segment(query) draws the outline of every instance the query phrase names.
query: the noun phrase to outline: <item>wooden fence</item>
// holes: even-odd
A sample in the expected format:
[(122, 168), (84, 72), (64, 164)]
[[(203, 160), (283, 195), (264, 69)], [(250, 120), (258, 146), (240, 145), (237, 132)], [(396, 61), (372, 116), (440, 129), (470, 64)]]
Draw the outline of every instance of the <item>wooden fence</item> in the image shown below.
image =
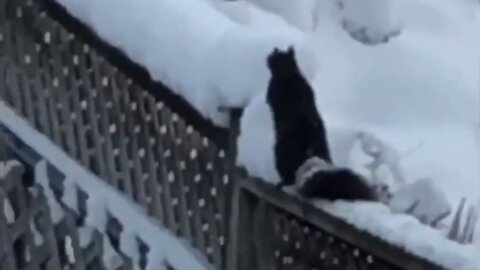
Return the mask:
[[(57, 188), (56, 201), (62, 207), (63, 214), (59, 220), (53, 221), (51, 217), (51, 211), (42, 188), (37, 182), (38, 175), (34, 173), (34, 165), (41, 160), (40, 156), (31, 154), (34, 152), (18, 152), (12, 148), (8, 147), (7, 152), (10, 158), (0, 160), (0, 208), (2, 212), (0, 216), (0, 270), (15, 270), (19, 269), (32, 270), (95, 269), (105, 269), (103, 262), (103, 241), (119, 241), (117, 235), (113, 229), (109, 228), (109, 234), (104, 237), (98, 230), (92, 229), (89, 233), (89, 238), (85, 241), (80, 239), (80, 231), (85, 228), (79, 221), (85, 217), (67, 206), (59, 198), (63, 192), (63, 176), (52, 167), (48, 166), (49, 183)], [(116, 250), (123, 260), (116, 270), (133, 269), (131, 259), (123, 255), (120, 250)], [(2, 143), (8, 140), (3, 132), (2, 136)], [(83, 194), (81, 204), (89, 195)], [(110, 217), (110, 223), (115, 221), (115, 217)]]
[[(292, 198), (264, 183), (248, 177), (234, 166), (236, 127), (235, 120), (230, 131), (214, 127), (185, 102), (160, 83), (153, 82), (143, 68), (133, 63), (118, 50), (105, 43), (52, 0), (0, 0), (0, 98), (31, 124), (33, 128), (47, 137), (85, 167), (146, 209), (151, 216), (161, 221), (163, 225), (174, 233), (186, 239), (217, 269), (239, 270), (248, 269), (441, 269), (434, 264), (405, 252), (349, 225), (297, 199)], [(8, 264), (16, 248), (1, 238), (0, 246), (6, 252), (0, 261)], [(37, 213), (47, 213), (49, 209), (40, 207)], [(68, 232), (74, 234), (75, 228), (68, 228)], [(29, 211), (25, 219), (33, 218)], [(45, 229), (51, 234), (51, 226)]]

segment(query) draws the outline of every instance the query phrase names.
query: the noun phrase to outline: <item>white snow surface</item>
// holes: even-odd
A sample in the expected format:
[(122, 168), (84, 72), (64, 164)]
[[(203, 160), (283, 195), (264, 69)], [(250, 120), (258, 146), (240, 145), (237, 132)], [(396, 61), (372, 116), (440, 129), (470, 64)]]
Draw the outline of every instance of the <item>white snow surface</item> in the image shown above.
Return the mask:
[(405, 213), (410, 208), (414, 207), (412, 214), (414, 216), (424, 223), (431, 224), (444, 215), (451, 213), (452, 209), (443, 191), (438, 188), (431, 179), (423, 179), (402, 187), (394, 193), (388, 204), (389, 208), (395, 213)]
[(268, 83), (269, 75), (266, 64), (266, 56), (276, 47), (285, 48), (290, 45), (295, 46), (301, 59), (301, 68), (307, 74), (313, 75), (316, 69), (315, 51), (307, 41), (305, 34), (281, 20), (278, 16), (256, 9), (246, 9), (242, 6), (232, 9), (212, 4), (208, 1), (188, 0), (56, 0), (72, 14), (91, 27), (103, 38), (111, 44), (120, 48), (132, 59), (147, 68), (153, 79), (161, 81), (182, 96), (216, 124), (228, 125), (228, 114), (217, 112), (220, 106), (244, 107), (254, 94), (265, 89)]
[[(118, 192), (110, 187), (95, 175), (85, 170), (82, 166), (72, 159), (46, 137), (36, 131), (24, 120), (0, 101), (0, 121), (26, 143), (34, 142), (31, 147), (67, 176), (67, 192), (62, 200), (70, 206), (75, 206), (72, 189), (74, 185), (90, 194), (87, 203), (88, 215), (85, 222), (88, 226), (92, 226), (103, 232), (105, 228), (107, 212), (118, 219), (124, 227), (124, 233), (122, 233), (122, 241), (127, 244), (121, 246), (121, 250), (132, 256), (138, 261), (138, 253), (135, 257), (135, 251), (130, 250), (136, 246), (131, 244), (132, 235), (136, 236), (148, 245), (156, 256), (149, 261), (154, 262), (161, 260), (168, 261), (175, 269), (188, 270), (197, 270), (210, 269), (207, 263), (200, 258), (193, 249), (189, 248), (182, 239), (177, 238), (156, 222), (149, 218), (143, 210)], [(63, 210), (55, 199), (53, 194), (48, 185), (48, 180), (45, 168), (47, 161), (43, 161), (36, 165), (35, 172), (44, 189), (54, 223), (59, 221), (64, 215)], [(116, 254), (107, 240), (106, 242), (104, 259), (109, 265), (115, 266)], [(147, 269), (157, 269), (162, 266), (148, 265)], [(88, 234), (81, 237), (87, 238)]]
[(465, 270), (471, 270), (480, 269), (480, 258), (478, 255), (478, 250), (472, 245), (461, 245), (455, 242), (447, 240), (440, 232), (427, 226), (422, 225), (418, 220), (411, 216), (391, 213), (391, 210), (384, 205), (376, 203), (362, 202), (351, 203), (338, 201), (334, 203), (316, 202), (317, 206), (333, 215), (341, 218), (353, 225), (375, 235), (388, 242), (404, 248), (408, 251), (421, 256), (442, 266), (446, 269)]
[[(335, 1), (316, 1), (260, 0), (247, 0), (280, 15), (292, 25), (305, 32), (315, 45), (319, 66), (313, 85), (316, 91), (317, 105), (325, 119), (334, 160), (338, 164), (351, 167), (370, 176), (366, 164), (371, 162), (371, 158), (358, 148), (358, 133), (362, 132), (375, 137), (382, 141), (392, 159), (395, 171), (379, 168), (380, 174), (391, 182), (395, 175), (409, 183), (425, 178), (431, 178), (446, 193), (450, 204), (455, 210), (462, 197), (466, 197), (469, 204), (480, 206), (480, 9), (479, 1), (461, 0), (384, 1), (384, 14), (375, 9), (375, 14), (368, 14), (367, 4), (361, 9), (349, 9), (350, 15), (363, 20), (364, 25), (388, 26), (384, 32), (401, 27), (401, 33), (386, 43), (374, 46), (367, 46), (352, 39), (339, 23), (345, 15), (335, 5)], [(391, 186), (395, 190), (398, 186), (398, 181)], [(259, 150), (249, 158), (258, 157)], [(480, 243), (480, 225), (477, 234)], [(346, 5), (356, 1), (344, 1)]]
[[(284, 47), (294, 43), (299, 53), (299, 63), (316, 92), (318, 106), (325, 119), (334, 159), (338, 163), (366, 173), (364, 161), (370, 159), (355, 148), (357, 133), (362, 132), (376, 136), (394, 152), (399, 153), (396, 168), (401, 168), (402, 177), (408, 184), (422, 178), (431, 178), (447, 195), (450, 203), (454, 209), (462, 197), (466, 197), (469, 203), (480, 206), (480, 78), (480, 10), (478, 0), (383, 0), (379, 9), (370, 9), (354, 0), (343, 1), (287, 0), (263, 0), (233, 1), (205, 0), (57, 0), (74, 15), (91, 26), (107, 41), (123, 50), (130, 57), (147, 68), (154, 79), (162, 81), (183, 96), (201, 112), (217, 124), (227, 125), (228, 117), (216, 111), (219, 106), (246, 106), (257, 95), (263, 95), (270, 77), (264, 59), (274, 46)], [(400, 34), (392, 38), (386, 43), (368, 46), (353, 39), (340, 24), (344, 18), (361, 27), (366, 27), (375, 35), (401, 29)], [(252, 170), (258, 174), (270, 176), (268, 181), (279, 181), (276, 172), (266, 170), (272, 165), (271, 153), (251, 147), (243, 151), (250, 151)], [(264, 138), (248, 137), (256, 144), (272, 145), (272, 135), (265, 130)], [(260, 120), (270, 118), (258, 115), (253, 123), (247, 125), (264, 128)], [(418, 149), (406, 156), (401, 155), (419, 145)], [(343, 2), (344, 10), (338, 9), (338, 2)], [(372, 4), (378, 4), (380, 0), (367, 0)]]
[[(266, 55), (276, 46), (284, 47), (291, 43), (297, 47), (300, 66), (317, 92), (317, 104), (326, 121), (335, 162), (361, 170), (363, 166), (350, 154), (352, 139), (358, 131), (369, 132), (386, 141), (388, 145), (400, 152), (406, 152), (420, 143), (421, 147), (413, 154), (398, 161), (406, 173), (406, 180), (410, 182), (427, 177), (434, 179), (445, 190), (450, 190), (449, 195), (452, 204), (457, 204), (462, 196), (473, 202), (480, 201), (479, 136), (480, 95), (479, 90), (480, 24), (478, 3), (474, 1), (432, 0), (411, 1), (385, 0), (378, 6), (379, 0), (367, 0), (378, 8), (374, 10), (357, 4), (351, 0), (342, 0), (343, 10), (338, 9), (338, 1), (316, 1), (258, 0), (238, 1), (200, 0), (57, 0), (75, 16), (89, 25), (110, 43), (122, 49), (130, 57), (147, 68), (154, 79), (162, 81), (193, 104), (198, 110), (218, 124), (227, 126), (228, 116), (217, 111), (219, 106), (245, 106), (257, 95), (265, 91), (270, 76), (265, 63)], [(362, 26), (379, 28), (373, 32), (387, 32), (401, 25), (401, 34), (383, 45), (367, 46), (352, 39), (339, 24), (344, 17)], [(266, 162), (272, 156), (257, 155), (259, 160)]]
[(275, 184), (280, 183), (281, 179), (276, 169), (274, 151), (275, 138), (273, 118), (269, 107), (266, 103), (266, 96), (263, 94), (258, 94), (244, 110), (240, 123), (240, 132), (237, 143), (238, 144), (237, 165), (242, 166), (248, 169), (249, 174), (260, 178), (270, 183)]

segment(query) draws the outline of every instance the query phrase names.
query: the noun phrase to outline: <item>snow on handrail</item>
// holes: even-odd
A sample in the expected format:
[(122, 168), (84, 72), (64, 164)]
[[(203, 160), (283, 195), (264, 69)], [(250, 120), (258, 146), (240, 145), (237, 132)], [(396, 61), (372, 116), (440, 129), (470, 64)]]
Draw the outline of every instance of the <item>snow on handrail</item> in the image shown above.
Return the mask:
[[(35, 178), (44, 190), (52, 212), (53, 221), (62, 219), (61, 208), (55, 200), (53, 192), (49, 189), (51, 184), (47, 172), (47, 164), (52, 164), (62, 174), (66, 176), (65, 185), (73, 185), (88, 195), (86, 224), (95, 228), (105, 234), (108, 213), (120, 221), (125, 231), (122, 239), (120, 249), (131, 256), (137, 239), (149, 245), (152, 260), (147, 269), (157, 269), (159, 263), (166, 261), (175, 269), (195, 270), (210, 269), (204, 261), (182, 240), (175, 237), (168, 231), (146, 216), (145, 211), (138, 207), (122, 195), (115, 191), (103, 181), (96, 176), (86, 170), (79, 164), (66, 155), (64, 151), (55, 146), (51, 141), (29, 127), (28, 123), (0, 102), (0, 122), (14, 132), (23, 143), (34, 142), (31, 146), (33, 150), (46, 159), (35, 164)], [(63, 203), (75, 201), (67, 195), (62, 197)], [(106, 265), (112, 263), (106, 254), (104, 258)], [(112, 246), (106, 246), (107, 250), (111, 250)], [(72, 193), (66, 193), (73, 197)], [(137, 264), (135, 269), (139, 269)]]

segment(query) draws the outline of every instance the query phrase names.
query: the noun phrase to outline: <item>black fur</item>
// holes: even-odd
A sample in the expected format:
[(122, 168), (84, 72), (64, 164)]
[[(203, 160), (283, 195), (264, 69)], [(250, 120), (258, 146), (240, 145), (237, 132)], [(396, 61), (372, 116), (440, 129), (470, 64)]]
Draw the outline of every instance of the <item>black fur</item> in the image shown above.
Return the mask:
[[(295, 50), (291, 47), (285, 52), (275, 49), (268, 57), (268, 66), (271, 72), (271, 78), (267, 93), (267, 102), (272, 111), (276, 137), (275, 148), (275, 164), (282, 181), (279, 186), (295, 184), (295, 175), (299, 167), (310, 157), (316, 156), (332, 164), (324, 123), (315, 105), (313, 89), (301, 73), (295, 59)], [(348, 169), (336, 169), (332, 171), (321, 171), (312, 176), (298, 192), (305, 197), (312, 198), (359, 200), (376, 200), (374, 191), (359, 175)]]
[(315, 174), (309, 179), (305, 183), (299, 190), (300, 195), (306, 198), (319, 198), (331, 200), (341, 199), (346, 200), (354, 200), (377, 201), (378, 199), (375, 191), (362, 177), (351, 170), (344, 168), (340, 168), (340, 169), (320, 171)]
[(271, 79), (268, 87), (267, 96), (267, 102), (271, 108), (274, 120), (276, 140), (275, 148), (276, 164), (277, 169), (282, 179), (282, 185), (289, 185), (294, 183), (296, 171), (305, 160), (312, 156), (318, 156), (331, 163), (331, 161), (324, 124), (319, 114), (316, 109), (313, 90), (301, 73), (295, 59), (295, 52), (291, 46), (286, 52), (282, 52), (276, 49), (268, 56), (268, 66), (271, 72)]

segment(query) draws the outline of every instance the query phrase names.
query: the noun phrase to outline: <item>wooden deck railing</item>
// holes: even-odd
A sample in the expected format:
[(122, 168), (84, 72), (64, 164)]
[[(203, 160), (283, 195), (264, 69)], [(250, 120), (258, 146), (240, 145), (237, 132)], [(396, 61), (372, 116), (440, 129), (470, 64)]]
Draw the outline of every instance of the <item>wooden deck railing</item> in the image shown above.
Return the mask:
[[(85, 167), (146, 209), (151, 216), (161, 221), (163, 225), (176, 234), (186, 239), (211, 262), (216, 269), (240, 270), (247, 269), (441, 269), (435, 265), (401, 250), (351, 226), (306, 203), (290, 197), (262, 182), (247, 178), (234, 164), (236, 131), (216, 128), (198, 114), (194, 109), (164, 86), (151, 80), (145, 70), (132, 62), (119, 51), (105, 43), (52, 0), (0, 0), (0, 97), (35, 129), (47, 137)], [(10, 259), (13, 247), (0, 243), (0, 248), (6, 247), (8, 252), (0, 261)]]

